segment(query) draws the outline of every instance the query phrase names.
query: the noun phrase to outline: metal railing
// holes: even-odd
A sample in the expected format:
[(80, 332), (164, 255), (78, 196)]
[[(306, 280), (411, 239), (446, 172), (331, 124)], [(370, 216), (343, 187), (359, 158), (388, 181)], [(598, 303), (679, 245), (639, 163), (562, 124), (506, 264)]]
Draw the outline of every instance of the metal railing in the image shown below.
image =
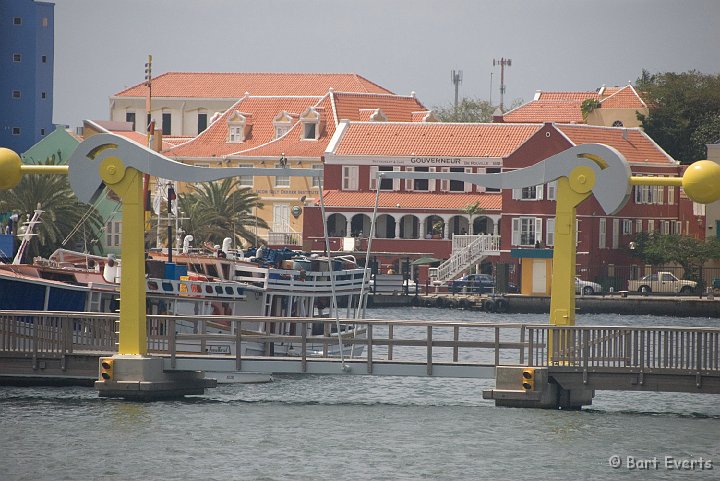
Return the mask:
[[(618, 368), (660, 371), (720, 372), (720, 329), (714, 328), (636, 327), (627, 327), (615, 326), (610, 327), (584, 326), (561, 327), (553, 326), (527, 326), (528, 358), (530, 363), (537, 366), (574, 366), (586, 369), (609, 368)], [(547, 345), (551, 346), (551, 351), (548, 356)]]
[(470, 268), (473, 264), (478, 263), (487, 256), (500, 254), (500, 236), (496, 235), (476, 235), (472, 236), (462, 235), (453, 236), (453, 250), (450, 258), (438, 266), (434, 276), (440, 281), (447, 281), (464, 270)]
[[(580, 326), (564, 327), (541, 325), (391, 320), (340, 320), (345, 329), (341, 342), (353, 357), (363, 359), (370, 374), (376, 361), (422, 362), (430, 372), (434, 363), (458, 363), (482, 365), (512, 365), (576, 367), (586, 369), (642, 370), (656, 372), (696, 372), (720, 374), (720, 328), (633, 327), (625, 326)], [(256, 357), (243, 354), (246, 343), (287, 348), (284, 354), (305, 360), (313, 357), (332, 358), (338, 342), (334, 319), (203, 316), (158, 316), (148, 316), (148, 349), (150, 353), (170, 355), (173, 359), (181, 353), (223, 355), (234, 358), (239, 369), (243, 357)], [(105, 353), (116, 351), (116, 315), (85, 313), (18, 311), (0, 311), (0, 355), (24, 355), (57, 357), (79, 351)], [(210, 347), (222, 345), (231, 347), (225, 352)], [(310, 335), (309, 325), (316, 326), (316, 335)]]

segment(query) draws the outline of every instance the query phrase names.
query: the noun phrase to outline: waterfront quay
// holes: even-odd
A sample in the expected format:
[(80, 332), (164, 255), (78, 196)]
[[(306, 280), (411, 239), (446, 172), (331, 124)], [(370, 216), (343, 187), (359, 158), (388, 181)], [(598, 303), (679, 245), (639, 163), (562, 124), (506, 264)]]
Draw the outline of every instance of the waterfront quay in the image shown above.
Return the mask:
[[(720, 297), (680, 296), (664, 296), (622, 295), (618, 293), (611, 296), (576, 296), (576, 309), (578, 313), (598, 314), (602, 313), (632, 315), (640, 314), (662, 316), (720, 318)], [(547, 296), (530, 296), (514, 294), (505, 294), (496, 296), (485, 295), (439, 293), (408, 295), (375, 294), (370, 296), (368, 305), (375, 308), (413, 306), (432, 308), (466, 309), (473, 310), (487, 310), (487, 301), (492, 300), (494, 308), (488, 312), (533, 313), (549, 313), (551, 297)], [(506, 302), (501, 311), (497, 310), (499, 298)]]

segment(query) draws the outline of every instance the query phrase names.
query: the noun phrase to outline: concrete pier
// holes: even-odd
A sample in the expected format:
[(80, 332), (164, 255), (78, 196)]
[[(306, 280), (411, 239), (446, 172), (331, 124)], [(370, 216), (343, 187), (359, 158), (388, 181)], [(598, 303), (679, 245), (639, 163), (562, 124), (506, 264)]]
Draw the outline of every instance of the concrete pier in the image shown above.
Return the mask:
[(95, 382), (95, 387), (98, 391), (100, 397), (109, 397), (136, 400), (152, 400), (204, 394), (206, 388), (216, 387), (218, 381), (214, 379), (205, 379), (204, 373), (200, 371), (164, 371), (162, 358), (154, 357), (116, 355), (111, 357), (104, 357), (99, 359), (99, 365), (100, 379)]

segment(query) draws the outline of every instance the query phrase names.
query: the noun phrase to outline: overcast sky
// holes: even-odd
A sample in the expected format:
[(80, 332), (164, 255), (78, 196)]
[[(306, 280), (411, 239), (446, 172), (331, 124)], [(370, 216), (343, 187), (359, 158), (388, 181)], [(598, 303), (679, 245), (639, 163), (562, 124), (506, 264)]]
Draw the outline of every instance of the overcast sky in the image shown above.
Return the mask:
[(55, 65), (54, 122), (73, 126), (80, 125), (83, 119), (108, 119), (109, 97), (128, 86), (143, 82), (146, 55), (153, 54), (153, 75), (171, 71), (317, 72), (357, 73), (401, 95), (413, 91), (427, 107), (452, 103), (454, 96), (450, 70), (464, 70), (459, 96), (490, 99), (499, 104), (500, 67), (493, 67), (493, 59), (510, 58), (513, 65), (505, 70), (506, 106), (516, 99), (531, 100), (536, 90), (593, 90), (603, 85), (624, 85), (637, 79), (644, 67), (652, 73), (695, 69), (708, 74), (720, 72), (720, 0), (219, 0), (55, 0)]

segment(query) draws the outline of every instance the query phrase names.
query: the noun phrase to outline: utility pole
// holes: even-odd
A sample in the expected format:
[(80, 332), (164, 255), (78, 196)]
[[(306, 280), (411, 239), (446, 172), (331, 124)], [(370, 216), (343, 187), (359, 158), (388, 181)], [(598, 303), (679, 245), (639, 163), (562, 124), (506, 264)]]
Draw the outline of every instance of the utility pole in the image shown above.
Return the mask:
[(455, 90), (454, 105), (455, 112), (457, 112), (458, 104), (458, 97), (459, 85), (462, 81), (463, 71), (461, 70), (451, 70), (451, 81), (454, 85)]
[(510, 67), (512, 62), (511, 59), (502, 58), (498, 60), (493, 59), (493, 66), (500, 65), (501, 69), (500, 90), (500, 110), (504, 113), (504, 95), (506, 87), (504, 81), (504, 70), (505, 66)]

